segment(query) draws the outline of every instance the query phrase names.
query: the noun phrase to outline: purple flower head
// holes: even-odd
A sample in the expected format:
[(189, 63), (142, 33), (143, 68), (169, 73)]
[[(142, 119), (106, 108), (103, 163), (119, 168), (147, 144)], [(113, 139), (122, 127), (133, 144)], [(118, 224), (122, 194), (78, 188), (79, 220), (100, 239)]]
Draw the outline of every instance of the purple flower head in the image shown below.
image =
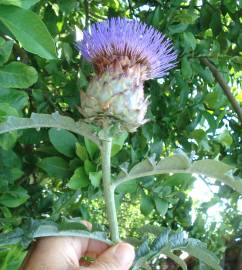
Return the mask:
[(102, 22), (92, 24), (89, 28), (84, 30), (83, 35), (83, 40), (77, 42), (77, 48), (79, 49), (86, 60), (94, 64), (98, 72), (102, 73), (113, 68), (121, 67), (123, 71), (130, 69), (138, 65), (144, 80), (147, 79), (166, 76), (167, 72), (174, 67), (177, 56), (173, 49), (171, 41), (167, 39), (159, 32), (152, 27), (138, 21), (121, 18), (112, 18)]

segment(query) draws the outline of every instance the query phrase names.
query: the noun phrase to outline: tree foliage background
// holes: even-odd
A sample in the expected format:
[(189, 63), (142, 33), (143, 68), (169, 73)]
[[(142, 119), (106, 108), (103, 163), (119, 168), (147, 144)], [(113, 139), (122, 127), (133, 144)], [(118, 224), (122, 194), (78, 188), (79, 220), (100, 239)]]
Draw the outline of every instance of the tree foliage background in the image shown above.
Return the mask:
[[(0, 0), (0, 122), (4, 122), (7, 116), (30, 117), (32, 112), (43, 113), (57, 112), (78, 120), (81, 116), (78, 110), (80, 102), (80, 91), (85, 91), (94, 71), (92, 67), (80, 56), (75, 48), (75, 26), (81, 29), (94, 22), (117, 16), (137, 19), (146, 22), (162, 32), (173, 41), (179, 56), (177, 66), (166, 79), (148, 81), (145, 85), (145, 93), (150, 96), (151, 103), (148, 113), (149, 122), (140, 128), (137, 133), (115, 137), (112, 153), (112, 167), (114, 171), (128, 162), (133, 166), (146, 157), (158, 158), (169, 156), (179, 149), (188, 155), (191, 160), (210, 158), (220, 160), (235, 168), (235, 175), (242, 177), (241, 125), (238, 114), (232, 105), (233, 101), (225, 95), (220, 83), (211, 71), (207, 61), (213, 65), (225, 80), (234, 98), (238, 103), (242, 103), (241, 82), (241, 62), (242, 37), (241, 26), (242, 2), (233, 0), (195, 0), (187, 1), (179, 0), (157, 1), (85, 0), (61, 0), (57, 1), (37, 0)], [(0, 232), (7, 233), (14, 231), (17, 238), (17, 228), (24, 228), (35, 220), (52, 220), (59, 223), (69, 219), (86, 219), (93, 223), (100, 231), (107, 231), (101, 185), (100, 153), (97, 147), (88, 140), (66, 131), (52, 129), (32, 129), (22, 130), (0, 135)], [(117, 190), (116, 195), (122, 238), (138, 237), (144, 233), (141, 228), (144, 224), (187, 231), (189, 236), (202, 240), (219, 258), (224, 269), (241, 269), (242, 265), (241, 213), (242, 203), (239, 192), (213, 179), (185, 174), (166, 174), (133, 181), (123, 185)], [(0, 261), (1, 269), (18, 269), (25, 252), (20, 242), (7, 247), (5, 240), (0, 238)], [(161, 269), (178, 269), (176, 265), (168, 260), (158, 260)], [(190, 268), (200, 270), (208, 268), (195, 260)], [(213, 209), (218, 209), (219, 216), (208, 216)], [(207, 187), (200, 190), (208, 194), (198, 194), (202, 184)]]

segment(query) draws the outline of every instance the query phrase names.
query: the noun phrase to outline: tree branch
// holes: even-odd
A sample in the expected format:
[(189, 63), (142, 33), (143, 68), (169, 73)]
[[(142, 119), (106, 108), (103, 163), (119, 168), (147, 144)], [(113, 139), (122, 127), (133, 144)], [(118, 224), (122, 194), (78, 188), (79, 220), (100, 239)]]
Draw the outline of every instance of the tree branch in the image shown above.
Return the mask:
[(226, 82), (219, 71), (218, 70), (207, 58), (201, 58), (201, 62), (210, 69), (216, 81), (217, 81), (227, 97), (233, 109), (236, 113), (240, 122), (241, 122), (242, 125), (242, 110), (239, 104), (234, 97), (229, 86), (228, 86)]

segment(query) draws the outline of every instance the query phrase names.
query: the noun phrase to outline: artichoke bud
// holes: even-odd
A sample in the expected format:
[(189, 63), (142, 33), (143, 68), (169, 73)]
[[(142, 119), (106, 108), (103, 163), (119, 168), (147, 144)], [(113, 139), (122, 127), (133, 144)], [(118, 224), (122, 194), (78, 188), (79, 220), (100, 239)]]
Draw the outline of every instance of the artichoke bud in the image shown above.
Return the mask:
[(147, 111), (148, 101), (144, 96), (143, 85), (143, 81), (140, 81), (138, 76), (132, 72), (121, 73), (119, 72), (107, 71), (93, 78), (88, 87), (86, 92), (81, 91), (81, 112), (85, 118), (87, 118), (103, 127), (117, 123), (118, 123), (121, 128), (131, 132), (135, 131), (138, 127), (146, 122), (145, 115)]
[(83, 32), (83, 40), (77, 42), (77, 47), (85, 58), (94, 65), (97, 74), (91, 81), (86, 92), (81, 91), (81, 106), (80, 111), (86, 119), (95, 123), (102, 127), (107, 127), (118, 124), (120, 128), (131, 132), (135, 131), (139, 126), (147, 122), (145, 115), (147, 111), (148, 103), (148, 99), (144, 95), (144, 81), (152, 78), (161, 77), (167, 74), (169, 69), (175, 66), (176, 55), (174, 52), (170, 41), (164, 38), (164, 36), (153, 28), (143, 23), (133, 20), (118, 18), (112, 18), (112, 19), (99, 23), (94, 24)]

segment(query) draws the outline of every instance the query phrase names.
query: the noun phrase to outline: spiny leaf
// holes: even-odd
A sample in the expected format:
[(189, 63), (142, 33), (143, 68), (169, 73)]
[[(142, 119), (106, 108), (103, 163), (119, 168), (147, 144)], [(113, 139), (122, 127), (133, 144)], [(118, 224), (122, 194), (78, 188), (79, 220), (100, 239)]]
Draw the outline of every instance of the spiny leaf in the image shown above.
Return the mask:
[[(215, 270), (221, 270), (221, 267), (219, 265), (219, 261), (212, 252), (207, 249), (205, 244), (200, 241), (196, 239), (190, 238), (187, 237), (187, 233), (183, 231), (175, 231), (177, 232), (172, 231), (168, 228), (160, 228), (162, 231), (160, 235), (149, 245), (149, 240), (145, 240), (138, 249), (139, 253), (138, 251), (136, 258), (136, 262), (133, 269), (141, 269), (139, 268), (144, 261), (150, 260), (155, 257), (162, 253), (169, 257), (181, 266), (183, 270), (187, 269), (185, 263), (171, 251), (176, 250), (181, 250), (187, 252), (191, 255), (197, 258)], [(140, 230), (142, 235), (144, 233)]]
[(237, 191), (241, 193), (242, 193), (242, 180), (240, 179), (237, 180), (234, 176), (233, 178), (232, 172), (234, 169), (232, 166), (216, 160), (206, 159), (207, 160), (202, 160), (196, 161), (191, 165), (190, 171), (195, 173), (200, 174), (217, 179), (217, 180), (221, 181), (230, 186)]
[(160, 161), (156, 166), (155, 170), (168, 170), (166, 171), (173, 170), (185, 170), (189, 168), (190, 167), (190, 163), (188, 158), (184, 155), (178, 154), (180, 155), (176, 155), (162, 159)]
[(228, 177), (230, 172), (233, 170), (233, 167), (222, 162), (216, 160), (206, 159), (207, 160), (202, 160), (196, 161), (192, 164), (191, 169), (191, 171), (193, 171), (197, 173), (207, 174), (211, 177), (213, 174), (215, 178), (218, 178), (227, 174)]
[(110, 245), (113, 243), (105, 237), (107, 235), (102, 232), (90, 232), (86, 230), (81, 230), (71, 229), (72, 225), (73, 226), (70, 222), (68, 230), (59, 230), (57, 225), (56, 224), (52, 225), (41, 225), (35, 230), (33, 234), (33, 238), (45, 237), (50, 236), (71, 236), (88, 238), (100, 241)]
[(158, 174), (177, 173), (195, 173), (205, 175), (205, 176), (214, 178), (226, 184), (232, 188), (236, 191), (242, 194), (242, 180), (238, 177), (234, 177), (232, 174), (232, 167), (222, 162), (214, 160), (204, 160), (196, 161), (191, 164), (188, 158), (183, 154), (180, 153), (173, 156), (165, 158), (159, 161), (155, 166), (147, 159), (142, 161), (133, 167), (129, 173), (125, 175), (123, 173), (119, 175), (114, 185), (116, 187), (125, 182), (130, 180), (139, 178)]
[(164, 229), (159, 226), (147, 224), (148, 225), (145, 225), (138, 229), (139, 233), (146, 235), (148, 233), (150, 233), (158, 237), (161, 233), (163, 230)]
[(184, 247), (180, 248), (184, 251), (188, 252), (191, 255), (197, 258), (209, 266), (216, 270), (222, 270), (221, 265), (220, 267), (218, 258), (216, 258), (214, 254), (207, 249), (205, 244), (200, 241), (199, 240), (190, 238), (189, 240), (188, 238), (188, 243), (186, 247)]
[(170, 235), (169, 242), (171, 246), (171, 248), (177, 248), (185, 246), (187, 244), (188, 238), (187, 233), (183, 231), (179, 231), (175, 232)]
[(155, 251), (157, 251), (164, 247), (164, 246), (168, 244), (169, 239), (169, 235), (171, 231), (170, 229), (166, 228), (164, 228), (162, 233), (154, 240), (151, 246), (151, 249)]
[(147, 159), (145, 160), (144, 160), (133, 167), (129, 173), (129, 175), (141, 174), (154, 169), (154, 168), (151, 162)]
[(3, 234), (0, 234), (0, 247), (2, 247), (10, 245), (15, 245), (21, 242), (21, 240), (24, 234), (24, 231), (22, 229), (18, 228), (17, 229), (11, 232)]
[(150, 249), (149, 247), (148, 240), (145, 240), (140, 246), (137, 250), (136, 253), (136, 257), (139, 258), (145, 256), (148, 252), (149, 254)]
[(44, 114), (32, 113), (30, 118), (25, 118), (15, 117), (11, 116), (6, 119), (6, 121), (0, 124), (0, 134), (16, 130), (23, 129), (34, 128), (39, 129), (43, 127), (53, 127), (59, 129), (63, 129), (68, 130), (72, 132), (86, 137), (98, 145), (100, 145), (100, 142), (89, 125), (83, 122), (76, 122), (71, 118), (66, 116), (62, 116), (57, 112), (50, 114)]

